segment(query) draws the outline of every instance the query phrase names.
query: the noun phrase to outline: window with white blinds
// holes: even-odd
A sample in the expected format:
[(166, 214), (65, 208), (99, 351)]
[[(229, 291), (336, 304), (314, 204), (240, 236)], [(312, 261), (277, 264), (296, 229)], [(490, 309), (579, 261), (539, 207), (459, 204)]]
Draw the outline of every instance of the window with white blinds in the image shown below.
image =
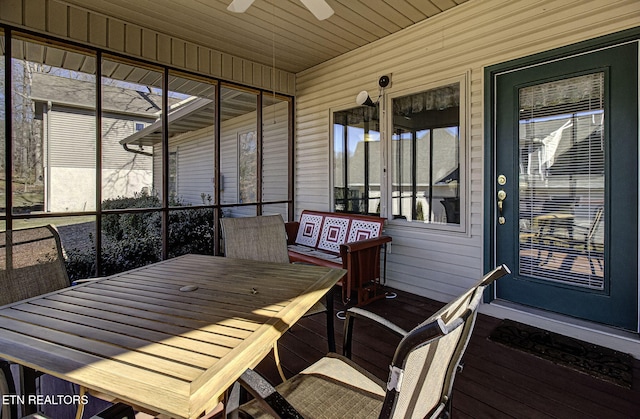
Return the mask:
[(600, 72), (521, 88), (519, 94), (519, 274), (569, 285), (601, 290), (604, 286), (604, 249), (605, 146), (604, 73)]

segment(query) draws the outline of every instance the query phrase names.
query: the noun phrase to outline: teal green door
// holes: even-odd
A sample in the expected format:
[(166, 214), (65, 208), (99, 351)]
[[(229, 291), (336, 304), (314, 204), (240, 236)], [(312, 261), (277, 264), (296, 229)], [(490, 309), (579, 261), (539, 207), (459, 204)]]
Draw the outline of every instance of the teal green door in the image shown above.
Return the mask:
[(638, 329), (638, 44), (630, 43), (495, 75), (495, 143), (494, 206), (495, 258), (497, 263), (506, 263), (514, 274), (496, 284), (496, 298), (633, 331)]

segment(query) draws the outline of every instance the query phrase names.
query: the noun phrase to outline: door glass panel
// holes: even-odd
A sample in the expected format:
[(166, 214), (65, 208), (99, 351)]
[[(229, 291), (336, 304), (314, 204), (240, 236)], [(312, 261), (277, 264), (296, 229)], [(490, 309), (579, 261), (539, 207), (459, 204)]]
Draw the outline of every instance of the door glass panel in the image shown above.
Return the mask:
[(519, 90), (519, 273), (540, 279), (599, 290), (604, 289), (604, 227), (605, 176), (604, 95), (604, 73), (600, 72), (527, 87)]

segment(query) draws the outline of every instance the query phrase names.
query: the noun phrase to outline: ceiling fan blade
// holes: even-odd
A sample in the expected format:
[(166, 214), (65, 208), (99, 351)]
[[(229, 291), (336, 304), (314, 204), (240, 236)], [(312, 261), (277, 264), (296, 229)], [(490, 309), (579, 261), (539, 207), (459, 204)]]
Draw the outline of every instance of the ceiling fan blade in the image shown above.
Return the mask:
[(255, 0), (233, 0), (231, 4), (230, 3), (226, 10), (237, 13), (242, 13), (246, 11), (252, 4)]
[(314, 15), (318, 20), (323, 20), (328, 18), (334, 14), (334, 10), (327, 4), (325, 0), (300, 0)]

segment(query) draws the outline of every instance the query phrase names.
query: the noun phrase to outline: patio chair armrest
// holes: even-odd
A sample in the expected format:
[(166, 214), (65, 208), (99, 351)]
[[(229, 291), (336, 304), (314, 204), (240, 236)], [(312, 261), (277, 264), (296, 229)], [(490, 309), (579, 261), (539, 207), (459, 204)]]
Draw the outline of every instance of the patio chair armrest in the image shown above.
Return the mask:
[(295, 244), (300, 223), (298, 222), (286, 222), (285, 225), (285, 229), (287, 237), (287, 245), (291, 245)]
[(248, 368), (237, 381), (258, 401), (258, 402), (268, 413), (275, 417), (298, 419), (303, 419), (303, 416), (292, 407), (289, 403), (266, 379), (256, 372)]
[(389, 236), (381, 236), (373, 238), (367, 239), (354, 242), (346, 243), (340, 245), (341, 254), (346, 253), (351, 253), (380, 246), (392, 241), (392, 238)]
[(351, 359), (352, 334), (353, 330), (353, 325), (355, 318), (364, 318), (373, 321), (395, 335), (401, 338), (405, 336), (408, 332), (402, 328), (398, 326), (381, 316), (358, 307), (351, 307), (346, 312), (344, 331), (343, 355)]

